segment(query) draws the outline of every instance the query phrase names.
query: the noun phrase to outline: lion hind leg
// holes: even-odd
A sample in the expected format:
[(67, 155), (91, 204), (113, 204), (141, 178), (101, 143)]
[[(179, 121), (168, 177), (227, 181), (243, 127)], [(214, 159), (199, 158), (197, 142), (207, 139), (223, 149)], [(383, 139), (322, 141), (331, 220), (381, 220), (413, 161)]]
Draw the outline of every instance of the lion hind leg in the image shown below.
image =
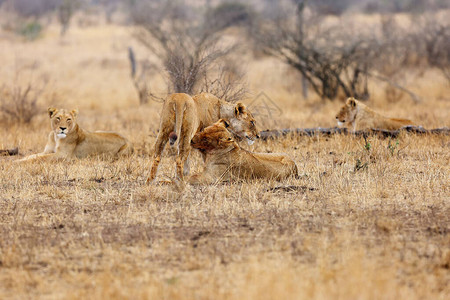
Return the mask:
[(162, 127), (157, 137), (157, 139), (154, 146), (154, 152), (152, 165), (150, 173), (150, 175), (147, 180), (147, 183), (152, 182), (156, 177), (157, 172), (159, 164), (161, 160), (161, 156), (168, 139), (171, 129), (170, 127), (165, 127), (167, 128)]
[(190, 135), (186, 134), (187, 135), (183, 135), (182, 139), (180, 139), (179, 144), (179, 155), (177, 156), (176, 163), (176, 175), (179, 180), (184, 180), (184, 175), (187, 175), (189, 172), (189, 160), (188, 160), (190, 153), (191, 149), (190, 142)]

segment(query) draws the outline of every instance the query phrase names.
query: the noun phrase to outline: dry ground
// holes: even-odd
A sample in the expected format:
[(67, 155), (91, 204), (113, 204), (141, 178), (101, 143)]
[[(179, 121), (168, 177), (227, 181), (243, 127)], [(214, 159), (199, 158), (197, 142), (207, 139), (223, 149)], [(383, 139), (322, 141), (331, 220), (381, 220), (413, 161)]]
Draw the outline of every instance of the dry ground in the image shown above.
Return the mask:
[[(346, 136), (305, 138), (289, 137), (281, 140), (255, 143), (254, 151), (285, 152), (292, 156), (299, 166), (301, 177), (284, 182), (251, 182), (187, 188), (182, 195), (169, 186), (144, 184), (149, 169), (151, 149), (158, 123), (160, 104), (154, 102), (140, 108), (130, 80), (126, 54), (130, 29), (112, 26), (73, 28), (63, 40), (58, 39), (58, 28), (50, 28), (44, 37), (32, 43), (23, 42), (3, 31), (0, 41), (0, 79), (7, 85), (18, 66), (37, 80), (45, 73), (52, 79), (46, 98), (41, 101), (42, 113), (29, 125), (1, 125), (1, 148), (20, 146), (22, 155), (42, 151), (49, 128), (45, 107), (54, 104), (80, 108), (79, 123), (86, 129), (117, 130), (130, 138), (138, 152), (130, 158), (114, 161), (94, 158), (71, 162), (12, 165), (14, 158), (0, 157), (0, 298), (149, 299), (449, 299), (450, 292), (450, 138), (446, 136), (427, 136), (403, 135), (394, 140), (369, 137), (367, 148), (365, 139)], [(334, 125), (334, 115), (341, 103), (301, 99), (297, 76), (279, 63), (266, 59), (248, 61), (250, 87), (255, 95), (262, 90), (281, 108), (283, 114), (274, 116), (274, 127), (326, 127)], [(450, 126), (450, 87), (433, 69), (419, 79), (406, 79), (405, 83), (425, 100), (417, 105), (406, 97), (394, 102), (384, 100), (384, 86), (372, 86), (373, 99), (369, 105), (389, 115), (410, 118), (428, 128)], [(159, 178), (163, 180), (173, 174), (174, 159), (166, 155), (161, 165)], [(194, 154), (193, 170), (200, 170), (200, 158)]]

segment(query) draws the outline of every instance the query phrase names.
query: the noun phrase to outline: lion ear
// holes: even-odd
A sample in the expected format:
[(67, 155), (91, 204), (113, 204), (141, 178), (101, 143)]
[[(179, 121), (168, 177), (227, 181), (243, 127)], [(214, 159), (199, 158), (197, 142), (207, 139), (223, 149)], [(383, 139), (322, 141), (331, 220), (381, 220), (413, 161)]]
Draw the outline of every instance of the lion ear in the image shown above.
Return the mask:
[(235, 111), (235, 115), (238, 116), (240, 115), (238, 114), (241, 114), (245, 112), (246, 108), (246, 106), (242, 103), (240, 102), (236, 104)]
[(74, 109), (70, 112), (75, 119), (78, 115), (78, 109)]
[(355, 98), (351, 97), (347, 99), (346, 104), (352, 107), (356, 107), (356, 102)]
[(50, 107), (49, 109), (48, 107), (48, 113), (50, 118), (51, 118), (59, 111), (57, 110), (59, 109)]
[(220, 119), (220, 123), (226, 128), (230, 127), (230, 125), (226, 120), (222, 119)]

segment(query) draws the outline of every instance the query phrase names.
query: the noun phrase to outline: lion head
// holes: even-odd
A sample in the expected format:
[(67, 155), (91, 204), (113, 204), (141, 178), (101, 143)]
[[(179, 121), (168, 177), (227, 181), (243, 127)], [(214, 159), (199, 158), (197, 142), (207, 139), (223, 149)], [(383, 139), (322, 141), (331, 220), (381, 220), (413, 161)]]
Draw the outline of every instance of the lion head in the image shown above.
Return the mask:
[(205, 128), (201, 131), (195, 134), (191, 141), (191, 146), (201, 151), (207, 152), (211, 152), (215, 150), (222, 150), (232, 148), (236, 143), (233, 138), (233, 134), (226, 129), (230, 128), (230, 124), (226, 121), (221, 119), (212, 125)]
[(250, 111), (246, 107), (243, 103), (237, 103), (234, 110), (234, 114), (235, 118), (231, 118), (229, 121), (231, 125), (229, 129), (235, 136), (239, 138), (243, 138), (247, 139), (248, 144), (251, 145), (254, 143), (254, 139), (259, 137), (259, 131), (256, 126), (256, 121)]
[(65, 138), (69, 133), (73, 131), (76, 125), (76, 118), (78, 114), (78, 110), (75, 109), (70, 112), (64, 109), (48, 108), (48, 113), (50, 118), (51, 124), (51, 128), (58, 138)]
[(342, 126), (346, 124), (347, 123), (351, 123), (355, 120), (357, 112), (357, 104), (358, 104), (356, 99), (352, 97), (351, 97), (346, 100), (346, 103), (342, 106), (340, 110), (336, 116), (336, 121), (337, 119), (338, 126)]

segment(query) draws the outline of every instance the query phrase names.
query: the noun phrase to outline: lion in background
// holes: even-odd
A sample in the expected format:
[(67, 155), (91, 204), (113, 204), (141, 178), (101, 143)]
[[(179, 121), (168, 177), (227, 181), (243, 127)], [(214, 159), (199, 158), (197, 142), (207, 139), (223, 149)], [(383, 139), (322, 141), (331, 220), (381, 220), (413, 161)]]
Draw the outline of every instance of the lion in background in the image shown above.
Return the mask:
[(82, 129), (77, 123), (78, 110), (75, 109), (70, 111), (65, 109), (49, 108), (48, 111), (52, 130), (49, 134), (47, 143), (43, 152), (38, 154), (34, 154), (17, 161), (17, 162), (41, 160), (57, 160), (77, 158), (84, 158), (88, 156), (99, 155), (104, 155), (113, 156), (132, 154), (133, 148), (126, 138), (116, 132), (100, 131), (90, 132)]
[(412, 121), (406, 119), (392, 118), (387, 118), (376, 112), (364, 104), (352, 97), (349, 97), (336, 116), (338, 126), (346, 126), (354, 131), (358, 130), (371, 128), (375, 129), (396, 130), (409, 125), (415, 125)]
[(178, 141), (178, 152), (176, 160), (176, 175), (178, 179), (184, 180), (184, 175), (189, 172), (189, 164), (188, 159), (191, 149), (190, 141), (197, 132), (222, 118), (227, 120), (230, 125), (230, 129), (237, 138), (246, 139), (249, 144), (253, 144), (255, 138), (259, 138), (259, 132), (256, 126), (256, 122), (252, 115), (245, 105), (241, 103), (233, 104), (226, 102), (209, 93), (202, 93), (192, 97), (183, 93), (176, 93), (168, 96), (165, 101), (162, 108), (159, 131), (154, 147), (153, 161), (150, 174), (146, 182), (152, 182), (155, 178), (163, 150), (169, 140), (172, 146)]
[(199, 132), (192, 139), (191, 144), (194, 148), (198, 149), (206, 155), (206, 165), (202, 173), (194, 175), (189, 178), (188, 182), (192, 184), (205, 184), (223, 181), (242, 179), (242, 180), (263, 179), (283, 180), (291, 176), (298, 177), (298, 170), (294, 161), (285, 154), (273, 153), (254, 153), (241, 148), (235, 140), (233, 136), (227, 129), (231, 126), (227, 121), (220, 119), (219, 121)]

